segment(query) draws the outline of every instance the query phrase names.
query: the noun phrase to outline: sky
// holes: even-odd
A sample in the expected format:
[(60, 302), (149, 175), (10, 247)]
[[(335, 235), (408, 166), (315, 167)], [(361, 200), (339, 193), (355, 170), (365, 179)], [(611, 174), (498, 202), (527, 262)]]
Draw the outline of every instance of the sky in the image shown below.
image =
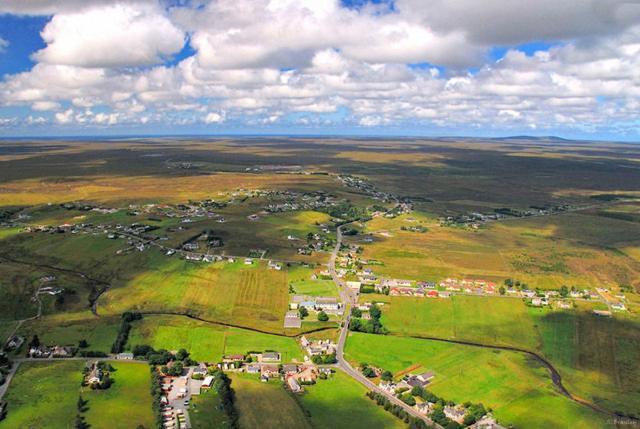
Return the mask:
[(203, 134), (262, 134), (448, 136), (556, 135), (571, 138), (640, 141), (640, 0), (627, 0), (209, 0), (0, 0), (0, 136)]

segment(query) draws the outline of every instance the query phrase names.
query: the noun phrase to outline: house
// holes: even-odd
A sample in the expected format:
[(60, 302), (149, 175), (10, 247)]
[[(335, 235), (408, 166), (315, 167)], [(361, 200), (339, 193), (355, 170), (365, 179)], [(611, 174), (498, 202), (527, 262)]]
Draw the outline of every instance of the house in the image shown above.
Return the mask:
[(269, 269), (273, 269), (278, 270), (278, 271), (282, 269), (282, 265), (279, 263), (274, 262), (270, 260), (268, 263), (268, 267)]
[(395, 395), (396, 390), (398, 389), (398, 385), (392, 382), (386, 382), (382, 381), (379, 385), (378, 387), (382, 390), (391, 394)]
[(339, 303), (335, 297), (316, 297), (315, 308), (316, 310), (333, 311), (337, 311), (339, 308)]
[(611, 317), (612, 315), (611, 311), (602, 310), (598, 310), (594, 309), (593, 312), (595, 315), (605, 317)]
[(419, 412), (426, 415), (430, 414), (436, 404), (429, 402), (423, 402), (421, 403), (416, 404), (414, 408)]
[(451, 293), (442, 291), (439, 291), (438, 294), (439, 297), (442, 298), (449, 298), (451, 297)]
[(295, 377), (288, 377), (287, 380), (287, 384), (293, 393), (298, 393), (302, 391), (303, 390), (299, 383), (298, 382)]
[(611, 310), (621, 311), (625, 311), (626, 309), (625, 305), (622, 303), (615, 303), (611, 304)]
[(244, 263), (246, 265), (252, 265), (253, 263), (253, 259), (251, 258), (245, 258)]
[(489, 416), (485, 416), (474, 424), (468, 427), (468, 429), (506, 429), (506, 428), (497, 423), (493, 417)]
[(73, 356), (73, 351), (70, 347), (54, 346), (51, 351), (51, 355), (54, 357), (59, 357), (64, 358)]
[(570, 303), (562, 301), (558, 301), (557, 303), (557, 307), (561, 309), (570, 309), (572, 308)]
[(318, 373), (316, 366), (307, 366), (303, 368), (302, 367), (300, 372), (297, 374), (295, 376), (299, 382), (306, 383), (312, 383), (316, 381)]
[(259, 373), (261, 370), (261, 366), (258, 364), (249, 364), (245, 366), (247, 374), (248, 373), (256, 374)]
[(133, 353), (126, 352), (122, 352), (122, 353), (117, 354), (116, 358), (119, 360), (133, 360), (134, 358), (134, 357)]
[(278, 367), (277, 365), (269, 364), (265, 364), (261, 366), (260, 375), (261, 373), (261, 378), (265, 378), (267, 379), (277, 377), (279, 376), (279, 372)]
[(245, 355), (243, 354), (230, 354), (224, 356), (223, 359), (224, 362), (241, 362), (245, 360)]
[(452, 420), (462, 424), (463, 420), (464, 420), (465, 412), (463, 409), (458, 408), (449, 406), (445, 406), (443, 410), (445, 416)]
[(356, 291), (359, 291), (361, 286), (361, 282), (359, 281), (347, 281), (346, 284), (347, 287)]
[(97, 385), (101, 383), (103, 378), (103, 372), (101, 368), (99, 366), (97, 361), (92, 364), (91, 369), (86, 379), (88, 385)]
[(439, 295), (438, 291), (434, 290), (431, 290), (426, 293), (427, 297), (433, 298), (437, 298)]
[(533, 299), (532, 297), (531, 304), (534, 306), (540, 307), (546, 305), (547, 305), (548, 302), (544, 298), (534, 297)]
[(263, 352), (261, 356), (261, 361), (264, 362), (278, 362), (282, 359), (280, 353), (276, 352)]
[(432, 372), (426, 372), (421, 374), (415, 375), (410, 374), (404, 377), (403, 381), (410, 387), (420, 387), (424, 388), (434, 377), (436, 375)]
[(284, 364), (283, 367), (283, 372), (285, 376), (292, 375), (296, 374), (298, 371), (298, 366), (295, 364)]
[(21, 336), (13, 335), (10, 339), (6, 344), (5, 348), (8, 350), (13, 350), (18, 349), (21, 347), (25, 340), (25, 338)]

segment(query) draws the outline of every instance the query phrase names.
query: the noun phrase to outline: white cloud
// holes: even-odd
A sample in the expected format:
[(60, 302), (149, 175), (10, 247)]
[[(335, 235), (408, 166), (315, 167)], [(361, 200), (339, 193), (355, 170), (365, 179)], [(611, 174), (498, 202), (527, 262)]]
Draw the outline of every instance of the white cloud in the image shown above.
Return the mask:
[(31, 105), (31, 109), (35, 111), (47, 111), (56, 110), (60, 108), (60, 103), (51, 101), (36, 101)]
[(1, 37), (0, 38), (0, 54), (4, 53), (9, 45), (9, 42)]
[(68, 12), (56, 14), (45, 27), (41, 34), (47, 46), (33, 55), (33, 59), (43, 63), (90, 67), (114, 67), (147, 65), (161, 62), (162, 58), (177, 53), (184, 45), (184, 34), (157, 7), (144, 5), (134, 6), (122, 3), (91, 8), (80, 12)]
[(59, 112), (55, 114), (55, 120), (60, 124), (67, 124), (71, 123), (74, 119), (73, 116), (74, 112), (73, 109), (69, 109), (63, 112)]
[(215, 112), (210, 112), (205, 116), (204, 121), (207, 124), (218, 124), (224, 122), (225, 118), (224, 115), (224, 111), (222, 114)]

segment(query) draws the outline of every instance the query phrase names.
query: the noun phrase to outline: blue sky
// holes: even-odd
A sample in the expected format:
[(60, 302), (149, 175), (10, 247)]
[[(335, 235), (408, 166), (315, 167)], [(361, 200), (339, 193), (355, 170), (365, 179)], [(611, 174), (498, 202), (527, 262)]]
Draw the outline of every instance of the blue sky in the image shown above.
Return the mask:
[[(634, 72), (639, 63), (640, 11), (625, 9), (625, 14), (607, 14), (578, 2), (557, 6), (549, 2), (517, 7), (495, 0), (481, 7), (474, 1), (434, 4), (414, 0), (297, 2), (282, 0), (226, 0), (194, 6), (192, 2), (123, 1), (94, 3), (77, 0), (43, 1), (35, 5), (9, 0), (0, 9), (0, 136), (163, 134), (347, 134), (351, 135), (498, 136), (522, 134), (637, 141), (640, 92)], [(610, 13), (624, 3), (612, 0)]]

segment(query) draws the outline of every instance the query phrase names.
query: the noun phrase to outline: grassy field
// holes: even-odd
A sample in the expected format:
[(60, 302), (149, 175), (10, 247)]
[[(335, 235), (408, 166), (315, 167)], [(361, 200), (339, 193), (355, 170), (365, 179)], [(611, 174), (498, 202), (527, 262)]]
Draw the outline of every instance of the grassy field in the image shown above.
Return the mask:
[(239, 415), (240, 429), (249, 429), (259, 427), (263, 429), (308, 429), (312, 427), (298, 404), (283, 387), (281, 381), (273, 381), (266, 383), (261, 383), (255, 375), (233, 374), (232, 379), (232, 386), (236, 395), (236, 405)]
[(640, 325), (636, 319), (614, 318), (599, 318), (589, 312), (594, 304), (582, 303), (577, 309), (569, 311), (557, 311), (545, 309), (534, 309), (527, 307), (519, 299), (454, 296), (450, 299), (431, 300), (404, 298), (382, 298), (389, 303), (383, 306), (383, 322), (394, 334), (464, 340), (488, 344), (513, 346), (541, 353), (557, 366), (568, 388), (576, 394), (595, 402), (611, 410), (631, 412), (640, 405), (638, 387), (630, 381), (640, 376)]
[(195, 264), (175, 258), (162, 265), (158, 270), (146, 272), (136, 277), (125, 287), (108, 291), (101, 300), (101, 310), (108, 314), (119, 314), (128, 310), (188, 312), (208, 320), (239, 325), (274, 332), (282, 332), (284, 315), (288, 305), (286, 272), (268, 270), (263, 263), (248, 267), (238, 263)]
[(77, 361), (62, 361), (60, 362), (34, 363), (23, 363), (16, 374), (4, 399), (8, 402), (8, 414), (6, 419), (0, 422), (0, 428), (13, 429), (53, 429), (72, 428), (76, 412), (76, 405), (82, 379), (82, 370), (85, 362)]
[(120, 324), (120, 318), (98, 318), (87, 315), (88, 318), (75, 321), (61, 321), (50, 318), (46, 318), (33, 321), (27, 322), (20, 328), (19, 333), (29, 338), (37, 334), (42, 344), (55, 345), (63, 345), (78, 346), (78, 342), (83, 339), (87, 341), (88, 345), (87, 350), (109, 352), (118, 332)]
[(197, 429), (228, 429), (228, 422), (224, 412), (220, 409), (221, 405), (220, 397), (214, 389), (202, 390), (200, 395), (192, 395), (188, 412), (192, 428)]
[[(602, 417), (588, 408), (578, 405), (561, 395), (553, 385), (547, 371), (541, 364), (521, 353), (491, 350), (474, 347), (417, 339), (354, 333), (348, 338), (347, 358), (356, 363), (365, 362), (390, 370), (396, 374), (413, 367), (413, 373), (434, 371), (435, 378), (428, 388), (440, 396), (461, 403), (468, 401), (481, 402), (487, 407), (492, 407), (496, 416), (503, 424), (512, 424), (520, 428), (570, 428), (574, 427), (597, 428), (604, 424)], [(538, 413), (541, 408), (549, 411), (545, 413)]]
[[(447, 277), (468, 278), (480, 278), (501, 282), (507, 278), (520, 279), (531, 287), (557, 288), (562, 285), (595, 287), (604, 285), (615, 287), (622, 284), (639, 286), (640, 264), (639, 254), (640, 224), (601, 216), (588, 211), (563, 215), (514, 220), (488, 224), (477, 230), (439, 226), (438, 220), (426, 218), (419, 213), (413, 213), (393, 219), (377, 218), (367, 223), (365, 232), (373, 234), (374, 242), (364, 246), (363, 258), (381, 260), (385, 265), (374, 267), (376, 274), (420, 280), (441, 280)], [(400, 227), (419, 225), (428, 227), (427, 233), (403, 232)]]
[(103, 390), (92, 390), (85, 387), (82, 392), (83, 399), (87, 400), (87, 411), (83, 414), (92, 429), (108, 429), (116, 427), (137, 427), (141, 425), (145, 427), (153, 427), (155, 420), (152, 410), (152, 398), (150, 392), (150, 375), (149, 366), (143, 363), (119, 362), (110, 361), (111, 366), (116, 370), (111, 372), (113, 383), (109, 389)]
[(320, 429), (331, 429), (341, 427), (356, 429), (387, 428), (394, 429), (407, 428), (404, 423), (365, 396), (367, 389), (339, 370), (329, 380), (319, 380), (314, 386), (305, 386), (306, 391), (301, 398), (302, 405), (308, 412), (314, 427)]
[(130, 347), (140, 344), (148, 344), (156, 348), (165, 348), (169, 350), (187, 349), (194, 360), (216, 362), (225, 354), (244, 354), (250, 351), (278, 350), (282, 355), (283, 361), (302, 361), (302, 352), (295, 338), (290, 338), (266, 334), (235, 328), (229, 328), (222, 326), (193, 320), (185, 317), (175, 316), (145, 316), (143, 320), (134, 323), (128, 342)]

